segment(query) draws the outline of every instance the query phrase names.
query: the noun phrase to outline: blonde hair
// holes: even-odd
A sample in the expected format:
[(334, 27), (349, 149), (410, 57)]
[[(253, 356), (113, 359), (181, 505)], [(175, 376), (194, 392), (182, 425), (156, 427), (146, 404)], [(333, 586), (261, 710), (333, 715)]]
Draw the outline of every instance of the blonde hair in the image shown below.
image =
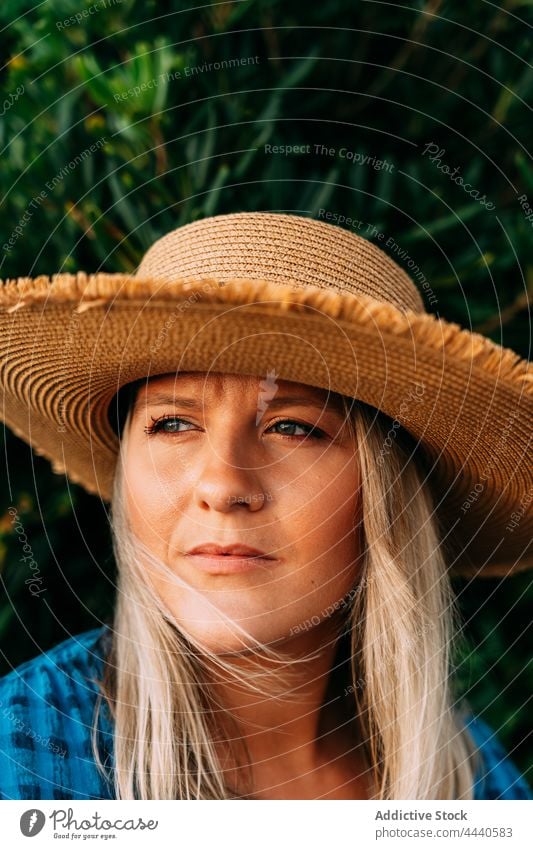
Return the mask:
[[(356, 445), (361, 474), (361, 572), (342, 619), (339, 646), (344, 650), (349, 683), (344, 692), (350, 696), (350, 712), (357, 723), (376, 799), (472, 799), (473, 776), (479, 762), (475, 747), (452, 702), (451, 666), (458, 641), (458, 612), (439, 538), (439, 527), (425, 475), (424, 462), (409, 434), (401, 428), (392, 430), (389, 417), (364, 403), (340, 396)], [(221, 742), (235, 752), (244, 749), (244, 767), (251, 776), (247, 747), (232, 716), (213, 696), (208, 680), (226, 675), (268, 698), (278, 692), (290, 699), (288, 688), (297, 663), (272, 646), (263, 646), (246, 634), (263, 658), (268, 657), (276, 672), (244, 675), (230, 657), (213, 654), (178, 626), (147, 578), (147, 563), (174, 581), (180, 580), (133, 535), (125, 514), (121, 452), (113, 485), (111, 530), (118, 573), (118, 593), (111, 649), (99, 699), (106, 698), (114, 720), (114, 762), (111, 779), (117, 799), (239, 799), (239, 794), (227, 785), (214, 741)], [(95, 720), (92, 746), (98, 766), (105, 773), (97, 745)], [(221, 728), (234, 729), (233, 740), (221, 736)], [(122, 438), (122, 450), (127, 438), (127, 427)]]

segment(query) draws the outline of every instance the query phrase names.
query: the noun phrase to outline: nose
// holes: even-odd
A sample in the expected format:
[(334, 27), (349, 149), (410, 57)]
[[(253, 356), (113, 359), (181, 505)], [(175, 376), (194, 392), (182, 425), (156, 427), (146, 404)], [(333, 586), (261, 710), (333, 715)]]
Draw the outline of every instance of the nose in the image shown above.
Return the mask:
[(199, 469), (194, 494), (197, 505), (204, 510), (211, 509), (225, 513), (239, 507), (246, 507), (252, 512), (258, 511), (271, 496), (263, 488), (260, 478), (260, 472), (248, 467), (250, 452), (243, 451), (242, 438), (238, 446), (238, 440), (229, 441), (227, 436), (215, 442), (207, 440), (198, 465)]

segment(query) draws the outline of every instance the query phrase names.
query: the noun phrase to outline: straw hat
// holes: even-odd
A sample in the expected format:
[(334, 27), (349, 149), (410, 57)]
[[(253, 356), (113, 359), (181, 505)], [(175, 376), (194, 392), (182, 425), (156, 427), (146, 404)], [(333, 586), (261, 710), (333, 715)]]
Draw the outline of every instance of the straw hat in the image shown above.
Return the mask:
[(148, 376), (185, 370), (256, 375), (300, 382), (357, 398), (391, 416), (391, 440), (399, 424), (412, 435), (427, 461), (426, 480), (432, 492), (453, 574), (501, 575), (533, 566), (532, 482), (530, 444), (533, 407), (533, 368), (513, 351), (427, 312), (421, 295), (409, 276), (377, 246), (341, 227), (295, 215), (257, 212), (213, 216), (181, 227), (160, 238), (146, 253), (136, 274), (67, 274), (5, 281), (0, 287), (0, 416), (15, 433), (52, 462), (53, 470), (109, 501), (119, 441), (108, 414), (112, 399), (123, 384)]

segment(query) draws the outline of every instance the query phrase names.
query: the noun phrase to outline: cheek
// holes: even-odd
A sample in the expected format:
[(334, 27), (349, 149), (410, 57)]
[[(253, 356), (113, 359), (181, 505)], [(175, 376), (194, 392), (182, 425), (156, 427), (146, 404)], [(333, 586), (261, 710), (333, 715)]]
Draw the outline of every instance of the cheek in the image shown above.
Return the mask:
[(126, 505), (129, 518), (134, 531), (140, 539), (156, 553), (160, 554), (165, 550), (166, 540), (176, 519), (176, 512), (169, 509), (169, 505), (179, 507), (170, 496), (168, 485), (165, 478), (148, 452), (144, 455), (133, 450), (126, 455), (124, 479)]
[(359, 536), (357, 530), (361, 508), (358, 467), (353, 457), (343, 464), (337, 463), (310, 476), (306, 484), (306, 493), (304, 498), (299, 500), (298, 509), (293, 512), (291, 518), (294, 523), (295, 541), (302, 551), (315, 558), (331, 556), (335, 556), (335, 562), (357, 551)]
[(289, 618), (298, 623), (317, 616), (322, 620), (326, 610), (337, 610), (339, 601), (352, 589), (359, 573), (359, 556), (361, 552), (359, 523), (361, 516), (358, 466), (352, 455), (314, 472), (310, 470), (302, 480), (305, 485), (298, 493), (297, 505), (293, 503), (295, 492), (286, 487), (287, 497), (282, 499), (279, 524), (290, 541), (289, 549), (292, 555), (292, 569), (288, 570), (284, 587), (279, 587), (276, 595), (282, 607), (290, 602)]

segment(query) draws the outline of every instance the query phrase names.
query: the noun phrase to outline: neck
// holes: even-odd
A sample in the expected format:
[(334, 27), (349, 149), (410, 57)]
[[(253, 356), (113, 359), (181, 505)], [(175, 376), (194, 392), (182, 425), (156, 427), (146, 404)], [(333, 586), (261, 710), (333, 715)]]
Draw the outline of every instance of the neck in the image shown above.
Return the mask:
[[(343, 696), (342, 688), (332, 686), (335, 680), (343, 679), (349, 671), (346, 659), (338, 657), (340, 620), (331, 617), (311, 629), (298, 635), (282, 646), (276, 645), (288, 662), (281, 667), (269, 658), (250, 653), (232, 656), (232, 661), (243, 676), (244, 683), (226, 672), (213, 675), (211, 686), (216, 716), (227, 718), (218, 724), (225, 730), (217, 746), (221, 755), (221, 764), (233, 768), (237, 764), (229, 754), (228, 740), (237, 737), (244, 742), (256, 777), (262, 771), (288, 777), (311, 773), (328, 759), (334, 758), (353, 744), (354, 721), (350, 721), (348, 700)], [(255, 683), (264, 692), (255, 692), (245, 681)], [(230, 715), (234, 722), (227, 722)]]

